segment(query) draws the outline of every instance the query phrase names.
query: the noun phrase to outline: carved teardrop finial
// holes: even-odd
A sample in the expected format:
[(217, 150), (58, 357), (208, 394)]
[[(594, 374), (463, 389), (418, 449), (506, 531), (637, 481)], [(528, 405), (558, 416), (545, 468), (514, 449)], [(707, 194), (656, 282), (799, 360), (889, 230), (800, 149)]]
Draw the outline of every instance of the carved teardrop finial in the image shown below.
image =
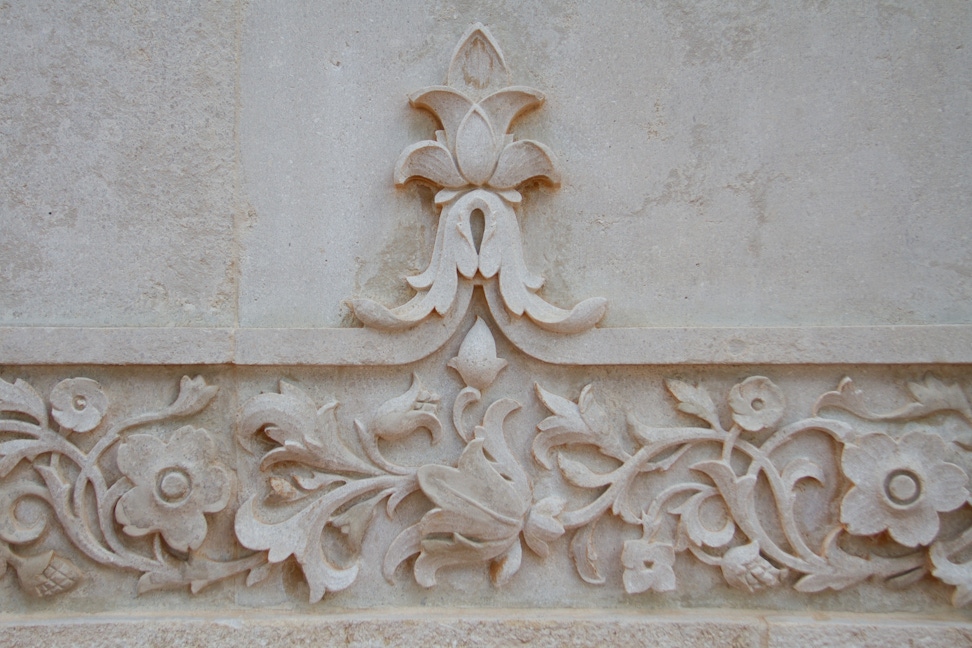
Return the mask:
[(447, 78), (447, 85), (468, 90), (474, 94), (488, 90), (498, 89), (509, 85), (509, 72), (501, 50), (484, 25), (476, 23), (467, 30), (453, 54)]
[(501, 370), (506, 367), (507, 361), (497, 357), (495, 341), (489, 328), (481, 317), (477, 317), (476, 322), (467, 334), (460, 346), (458, 355), (450, 360), (447, 366), (456, 370), (467, 385), (483, 392), (493, 383)]

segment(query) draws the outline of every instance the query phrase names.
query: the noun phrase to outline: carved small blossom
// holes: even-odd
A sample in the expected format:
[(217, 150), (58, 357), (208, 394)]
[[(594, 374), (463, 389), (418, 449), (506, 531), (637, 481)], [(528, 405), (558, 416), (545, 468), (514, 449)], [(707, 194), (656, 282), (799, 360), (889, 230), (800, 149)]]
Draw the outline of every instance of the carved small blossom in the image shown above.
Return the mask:
[(759, 543), (753, 542), (742, 546), (735, 547), (727, 551), (722, 560), (722, 571), (727, 583), (733, 587), (753, 593), (762, 589), (779, 585), (789, 572), (785, 569), (778, 569), (760, 555)]
[(841, 520), (852, 533), (869, 536), (886, 530), (895, 541), (910, 547), (929, 544), (938, 535), (940, 523), (938, 514), (959, 508), (970, 497), (966, 485), (969, 478), (959, 466), (945, 461), (947, 448), (943, 440), (935, 434), (912, 432), (897, 441), (884, 434), (871, 434), (845, 446), (842, 455), (843, 472), (854, 485), (845, 496), (841, 505)]
[(184, 552), (197, 549), (205, 539), (208, 529), (205, 513), (219, 512), (227, 506), (231, 492), (230, 472), (217, 460), (216, 448), (207, 431), (186, 426), (177, 430), (167, 443), (151, 435), (138, 434), (130, 436), (118, 449), (117, 463), (122, 473), (134, 483), (134, 488), (123, 495), (116, 506), (115, 517), (129, 535), (139, 536), (158, 531), (168, 544), (175, 549)]
[(633, 594), (653, 590), (659, 592), (675, 591), (676, 579), (672, 568), (675, 558), (675, 552), (672, 545), (642, 540), (625, 540), (622, 552), (622, 563), (624, 567), (623, 581), (626, 592)]
[(733, 387), (730, 392), (728, 401), (733, 414), (733, 420), (743, 429), (752, 432), (756, 432), (773, 427), (779, 422), (784, 410), (784, 399), (782, 391), (770, 379), (760, 376), (754, 376), (747, 379)]
[(549, 544), (564, 534), (565, 528), (558, 518), (565, 506), (564, 500), (554, 497), (547, 497), (535, 503), (528, 514), (523, 531), (523, 536), (526, 543), (538, 556), (546, 558), (549, 554)]
[(96, 381), (86, 378), (72, 378), (60, 381), (53, 389), (50, 397), (53, 418), (65, 429), (80, 433), (91, 431), (100, 423), (108, 405), (108, 401), (100, 386)]

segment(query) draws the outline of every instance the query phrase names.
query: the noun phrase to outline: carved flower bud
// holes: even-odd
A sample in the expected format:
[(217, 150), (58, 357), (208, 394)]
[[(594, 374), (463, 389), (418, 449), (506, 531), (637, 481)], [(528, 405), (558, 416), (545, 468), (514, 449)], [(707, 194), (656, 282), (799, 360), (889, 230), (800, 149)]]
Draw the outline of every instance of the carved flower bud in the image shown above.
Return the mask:
[(722, 567), (723, 574), (727, 582), (733, 587), (753, 593), (768, 587), (774, 587), (780, 584), (787, 575), (789, 570), (776, 568), (760, 555), (760, 549), (757, 542), (753, 542), (746, 545), (732, 548), (723, 556)]
[(489, 328), (481, 317), (477, 317), (476, 322), (467, 334), (460, 346), (458, 354), (448, 362), (448, 366), (456, 370), (468, 386), (476, 388), (481, 392), (485, 391), (495, 380), (499, 372), (507, 366), (507, 361), (497, 357), (495, 341)]
[(566, 505), (563, 499), (552, 497), (547, 497), (534, 504), (528, 514), (523, 533), (527, 545), (538, 555), (545, 558), (549, 553), (549, 543), (555, 541), (565, 533), (565, 528), (558, 518)]
[(17, 575), (24, 590), (34, 596), (45, 597), (56, 595), (69, 590), (75, 586), (81, 577), (79, 570), (72, 562), (51, 551), (42, 554), (18, 560), (15, 564)]
[(417, 376), (413, 374), (413, 380), (410, 389), (399, 397), (388, 400), (377, 409), (371, 428), (376, 437), (387, 439), (395, 439), (402, 438), (421, 428), (427, 428), (432, 435), (433, 441), (437, 441), (441, 434), (441, 424), (436, 416), (439, 399), (438, 395), (426, 389)]
[(107, 398), (96, 381), (86, 378), (73, 378), (60, 381), (53, 389), (50, 397), (53, 418), (64, 428), (73, 432), (82, 433), (93, 430), (101, 421), (108, 404)]

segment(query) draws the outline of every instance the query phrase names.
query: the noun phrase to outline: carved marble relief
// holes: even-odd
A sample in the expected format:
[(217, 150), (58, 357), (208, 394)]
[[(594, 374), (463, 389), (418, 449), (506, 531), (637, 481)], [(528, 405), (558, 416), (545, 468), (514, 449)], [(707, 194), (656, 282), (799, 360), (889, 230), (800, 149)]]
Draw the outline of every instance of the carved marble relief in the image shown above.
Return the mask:
[[(515, 317), (562, 336), (591, 329), (605, 313), (606, 301), (593, 297), (565, 311), (536, 294), (543, 281), (526, 269), (516, 211), (524, 186), (537, 179), (556, 186), (559, 176), (553, 155), (544, 145), (508, 134), (515, 117), (544, 101), (537, 90), (510, 85), (503, 55), (486, 29), (476, 24), (461, 38), (444, 84), (412, 94), (412, 105), (432, 112), (443, 126), (432, 139), (407, 147), (394, 170), (397, 185), (420, 180), (435, 186), (438, 232), (429, 268), (408, 281), (418, 294), (406, 304), (391, 309), (361, 298), (353, 303), (356, 315), (370, 328), (388, 332), (410, 328), (451, 313), (466, 326), (457, 354), (435, 370), (451, 369), (462, 387), (445, 402), (413, 373), (410, 388), (368, 411), (351, 412), (352, 425), (341, 425), (335, 401), (319, 402), (291, 381), (246, 399), (222, 430), (207, 431), (192, 422), (216, 398), (218, 386), (184, 376), (175, 402), (153, 411), (105, 421), (111, 404), (103, 386), (85, 377), (57, 382), (46, 400), (24, 380), (0, 383), (0, 574), (13, 573), (26, 593), (43, 598), (65, 593), (85, 577), (78, 557), (138, 575), (138, 594), (168, 588), (200, 589), (233, 576), (248, 588), (266, 579), (282, 563), (297, 564), (313, 603), (354, 585), (362, 570), (379, 570), (391, 585), (408, 574), (422, 587), (433, 588), (441, 570), (482, 570), (498, 588), (516, 577), (527, 551), (542, 559), (569, 551), (578, 577), (590, 584), (622, 587), (627, 594), (678, 592), (675, 561), (691, 560), (718, 570), (728, 586), (750, 593), (774, 587), (810, 592), (849, 588), (871, 578), (899, 588), (929, 575), (952, 587), (956, 606), (972, 602), (972, 521), (968, 473), (972, 468), (972, 411), (965, 387), (928, 375), (905, 385), (912, 397), (893, 410), (880, 409), (848, 378), (818, 397), (811, 411), (793, 411), (785, 393), (770, 377), (753, 375), (719, 396), (706, 386), (673, 379), (664, 383), (684, 425), (658, 426), (629, 414), (624, 426), (591, 383), (568, 394), (545, 388), (544, 377), (517, 373), (518, 392), (493, 393), (497, 378), (513, 358), (499, 358), (493, 331)], [(463, 449), (448, 460), (403, 466), (381, 450), (417, 435), (456, 436)], [(232, 512), (235, 558), (217, 561), (202, 550), (213, 531), (213, 515)], [(379, 515), (399, 526), (381, 553), (368, 553), (364, 544)], [(462, 319), (478, 284), (498, 325), (480, 317)], [(79, 555), (63, 555), (46, 545), (47, 527), (57, 527)], [(552, 474), (568, 486), (555, 496), (535, 490), (536, 474)], [(511, 416), (527, 403), (542, 405), (548, 414), (525, 425)], [(27, 500), (43, 503), (48, 516), (39, 522), (24, 520), (19, 506)], [(232, 437), (243, 452), (235, 465), (216, 441)], [(399, 519), (399, 507), (406, 498), (422, 508), (416, 520)], [(613, 564), (601, 559), (598, 546), (621, 546)], [(484, 219), (483, 239), (476, 241), (471, 221), (478, 210)], [(526, 454), (510, 443), (513, 434), (533, 439)], [(632, 533), (602, 532), (607, 516)], [(238, 501), (243, 474), (260, 475)]]
[[(87, 378), (69, 378), (58, 383), (50, 393), (50, 412), (42, 397), (26, 382), (18, 380), (13, 384), (0, 380), (0, 430), (5, 438), (0, 444), (0, 508), (0, 549), (7, 563), (14, 567), (25, 591), (38, 596), (50, 596), (70, 589), (80, 576), (72, 560), (49, 551), (26, 557), (14, 550), (19, 545), (31, 545), (43, 535), (48, 522), (24, 523), (18, 515), (18, 504), (29, 498), (45, 501), (70, 543), (92, 560), (110, 567), (140, 571), (139, 592), (175, 584), (191, 584), (194, 589), (266, 562), (258, 556), (228, 563), (215, 563), (196, 553), (208, 534), (207, 515), (225, 509), (233, 491), (234, 474), (222, 461), (209, 431), (184, 425), (161, 436), (131, 431), (187, 418), (207, 407), (218, 389), (197, 378), (183, 377), (177, 399), (165, 408), (125, 418), (103, 430), (101, 424), (109, 403), (99, 383)], [(98, 439), (86, 452), (80, 437), (89, 435)], [(150, 550), (131, 540), (147, 536), (152, 540)], [(22, 462), (31, 464), (33, 475), (17, 468)]]
[[(38, 544), (48, 524), (56, 524), (77, 550), (96, 563), (141, 574), (137, 591), (190, 586), (193, 591), (243, 572), (248, 587), (267, 577), (275, 564), (294, 558), (307, 582), (311, 602), (353, 585), (361, 569), (379, 569), (391, 584), (407, 570), (422, 587), (434, 587), (441, 569), (484, 569), (497, 587), (516, 576), (525, 550), (545, 558), (552, 551), (569, 551), (579, 578), (596, 585), (619, 581), (628, 594), (677, 591), (674, 560), (694, 560), (719, 569), (728, 585), (747, 592), (786, 586), (801, 592), (840, 590), (873, 578), (898, 588), (930, 575), (954, 587), (954, 605), (972, 601), (972, 523), (968, 514), (972, 410), (964, 389), (930, 375), (907, 385), (913, 399), (890, 411), (875, 411), (849, 378), (821, 396), (803, 418), (787, 409), (785, 393), (767, 377), (752, 376), (731, 387), (721, 408), (705, 385), (668, 380), (673, 407), (699, 423), (660, 428), (630, 416), (619, 428), (589, 384), (573, 399), (535, 384), (514, 396), (486, 397), (504, 366), (487, 323), (477, 318), (449, 363), (464, 386), (448, 404), (413, 375), (411, 387), (342, 428), (335, 414), (338, 402), (316, 403), (303, 389), (281, 380), (278, 391), (259, 394), (244, 402), (233, 425), (236, 439), (258, 466), (261, 482), (235, 512), (235, 541), (253, 553), (228, 561), (212, 560), (199, 550), (210, 532), (208, 518), (229, 506), (237, 478), (207, 430), (180, 423), (207, 407), (218, 389), (200, 379), (183, 378), (176, 401), (160, 410), (124, 418), (105, 429), (100, 423), (109, 403), (99, 384), (86, 378), (65, 379), (52, 388), (48, 404), (27, 382), (0, 382), (0, 470), (3, 516), (0, 520), (0, 554), (29, 594), (44, 597), (68, 591), (82, 576), (75, 560)], [(387, 459), (378, 444), (395, 444), (415, 435), (458, 435), (465, 447), (451, 462), (404, 466)], [(380, 555), (362, 554), (362, 544), (378, 514), (397, 521), (397, 506), (412, 494), (424, 502), (425, 514), (401, 530)], [(534, 423), (531, 456), (516, 455), (509, 444), (510, 415), (534, 397), (550, 414)], [(554, 471), (580, 495), (540, 496), (534, 490), (530, 472)], [(44, 523), (23, 523), (17, 505), (29, 497), (45, 503), (51, 514)], [(636, 540), (599, 532), (597, 524), (608, 515), (641, 531)], [(599, 559), (598, 546), (623, 545), (616, 565)], [(326, 533), (337, 533), (346, 547), (330, 556)], [(482, 417), (470, 418), (473, 404), (485, 407)]]

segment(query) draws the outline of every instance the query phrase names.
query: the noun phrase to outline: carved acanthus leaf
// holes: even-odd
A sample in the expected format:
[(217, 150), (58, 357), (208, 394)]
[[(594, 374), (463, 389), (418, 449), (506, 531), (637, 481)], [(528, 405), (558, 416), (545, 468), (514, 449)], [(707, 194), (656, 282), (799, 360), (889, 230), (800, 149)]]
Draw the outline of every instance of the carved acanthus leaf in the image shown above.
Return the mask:
[(290, 461), (320, 469), (375, 474), (375, 467), (362, 460), (350, 451), (338, 434), (335, 410), (339, 403), (331, 402), (318, 409), (314, 403), (302, 389), (280, 380), (278, 394), (269, 393), (256, 396), (248, 400), (242, 408), (237, 433), (242, 445), (252, 452), (257, 452), (253, 438), (260, 432), (279, 445), (262, 456), (261, 467), (265, 469), (277, 463)]
[(541, 421), (537, 426), (540, 432), (535, 438), (533, 445), (533, 453), (536, 460), (547, 469), (552, 467), (550, 452), (555, 447), (570, 444), (587, 444), (595, 446), (601, 453), (623, 461), (628, 457), (613, 429), (607, 423), (602, 409), (593, 397), (592, 386), (588, 385), (583, 389), (576, 403), (547, 391), (535, 383), (535, 388), (538, 398), (554, 414)]
[(960, 414), (967, 422), (972, 423), (972, 409), (966, 396), (959, 386), (954, 384), (946, 384), (932, 375), (928, 375), (920, 382), (910, 382), (907, 387), (914, 397), (915, 401), (893, 411), (882, 413), (872, 411), (865, 401), (863, 392), (855, 386), (851, 378), (847, 377), (841, 380), (836, 391), (827, 392), (818, 399), (813, 409), (814, 415), (828, 407), (846, 410), (863, 419), (877, 421), (893, 421), (912, 420), (940, 412), (952, 411)]

